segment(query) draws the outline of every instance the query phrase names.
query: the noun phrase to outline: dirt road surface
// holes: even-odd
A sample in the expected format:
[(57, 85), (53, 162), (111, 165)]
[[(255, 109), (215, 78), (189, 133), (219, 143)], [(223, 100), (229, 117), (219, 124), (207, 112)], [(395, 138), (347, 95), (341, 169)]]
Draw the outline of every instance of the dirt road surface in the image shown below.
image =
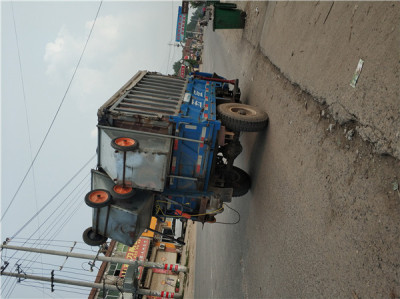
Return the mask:
[[(244, 197), (234, 199), (230, 206), (240, 212), (240, 222), (235, 225), (197, 225), (197, 247), (194, 298), (302, 298), (317, 297), (340, 298), (396, 298), (400, 296), (400, 195), (397, 187), (400, 181), (400, 165), (398, 154), (399, 107), (398, 86), (399, 4), (387, 3), (289, 3), (241, 2), (237, 4), (246, 11), (248, 18), (245, 30), (222, 30), (213, 32), (211, 26), (206, 29), (203, 69), (231, 78), (239, 78), (243, 102), (264, 108), (270, 116), (269, 127), (263, 132), (245, 134), (240, 138), (245, 150), (235, 163), (253, 177), (252, 189)], [(360, 57), (366, 61), (355, 89), (349, 85)], [(238, 215), (228, 208), (216, 220), (222, 222), (236, 222)]]

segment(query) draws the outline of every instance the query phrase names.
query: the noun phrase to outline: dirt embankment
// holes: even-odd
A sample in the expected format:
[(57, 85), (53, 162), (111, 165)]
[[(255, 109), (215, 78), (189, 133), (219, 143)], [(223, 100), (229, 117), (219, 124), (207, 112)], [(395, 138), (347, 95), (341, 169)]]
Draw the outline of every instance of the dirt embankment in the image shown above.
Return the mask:
[[(339, 124), (354, 123), (356, 132), (366, 141), (371, 143), (378, 154), (389, 154), (400, 160), (400, 110), (399, 106), (400, 90), (399, 80), (400, 68), (399, 52), (400, 36), (398, 21), (400, 17), (400, 4), (396, 2), (318, 2), (237, 2), (238, 6), (247, 12), (246, 28), (241, 32), (235, 32), (237, 38), (243, 38), (249, 41), (253, 46), (258, 47), (271, 63), (277, 67), (288, 80), (310, 94), (321, 104), (327, 106), (327, 110)], [(355, 87), (351, 87), (350, 83), (361, 58), (364, 62), (361, 73)]]

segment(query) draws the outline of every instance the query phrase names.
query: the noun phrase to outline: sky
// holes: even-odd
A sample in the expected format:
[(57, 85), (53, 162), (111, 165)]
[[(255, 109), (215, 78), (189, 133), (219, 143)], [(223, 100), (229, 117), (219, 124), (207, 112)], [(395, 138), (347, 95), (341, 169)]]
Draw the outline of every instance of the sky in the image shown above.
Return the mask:
[[(120, 2), (110, 1), (70, 2), (1, 1), (1, 224), (1, 243), (8, 237), (14, 237), (9, 245), (43, 247), (56, 250), (69, 251), (74, 241), (78, 241), (73, 251), (96, 255), (95, 249), (82, 243), (82, 232), (92, 224), (92, 209), (84, 205), (84, 196), (90, 189), (89, 172), (95, 166), (96, 138), (97, 109), (139, 70), (157, 71), (164, 74), (173, 73), (172, 64), (181, 58), (181, 49), (168, 45), (174, 42), (178, 7), (182, 3), (177, 1), (148, 2), (128, 1)], [(2, 277), (1, 298), (86, 298), (90, 290), (57, 286), (55, 292), (51, 294), (49, 282), (42, 284), (25, 281), (17, 283), (15, 279)], [(52, 258), (47, 256), (25, 255), (4, 249), (1, 253), (1, 263), (11, 261), (6, 271), (16, 271), (16, 263), (21, 264), (20, 269), (28, 274), (51, 276), (49, 272), (64, 263), (64, 258)], [(93, 281), (93, 273), (89, 273), (86, 260), (72, 261), (68, 259), (65, 270), (56, 272), (56, 277), (61, 278)], [(87, 40), (87, 46), (77, 69), (78, 63)], [(46, 243), (40, 243), (37, 239), (47, 239)]]

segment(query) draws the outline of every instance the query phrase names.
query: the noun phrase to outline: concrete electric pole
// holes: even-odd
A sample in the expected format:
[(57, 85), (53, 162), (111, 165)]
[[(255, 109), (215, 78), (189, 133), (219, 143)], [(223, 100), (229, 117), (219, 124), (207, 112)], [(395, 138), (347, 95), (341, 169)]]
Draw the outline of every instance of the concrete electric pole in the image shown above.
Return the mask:
[[(51, 277), (44, 277), (33, 275), (28, 275), (24, 273), (18, 273), (4, 272), (5, 268), (3, 268), (1, 274), (2, 275), (20, 278), (37, 280), (51, 282), (53, 288), (53, 283), (57, 283), (80, 286), (92, 288), (112, 290), (129, 293), (134, 293), (142, 295), (162, 297), (163, 298), (182, 298), (182, 294), (177, 294), (161, 291), (155, 291), (144, 289), (135, 289), (134, 285), (135, 283), (124, 284), (123, 286), (119, 287), (115, 285), (96, 283), (91, 283), (74, 280), (67, 280), (54, 278), (53, 270)], [(176, 264), (166, 264), (143, 261), (136, 261), (128, 259), (115, 257), (96, 256), (92, 255), (74, 253), (25, 247), (6, 245), (1, 245), (1, 249), (8, 249), (22, 251), (32, 252), (83, 259), (96, 260), (107, 262), (111, 262), (127, 264), (131, 266), (136, 270), (140, 266), (151, 268), (164, 269), (179, 272), (188, 272), (187, 267)], [(133, 280), (134, 282), (136, 278), (134, 274)], [(136, 271), (132, 272), (136, 274)]]

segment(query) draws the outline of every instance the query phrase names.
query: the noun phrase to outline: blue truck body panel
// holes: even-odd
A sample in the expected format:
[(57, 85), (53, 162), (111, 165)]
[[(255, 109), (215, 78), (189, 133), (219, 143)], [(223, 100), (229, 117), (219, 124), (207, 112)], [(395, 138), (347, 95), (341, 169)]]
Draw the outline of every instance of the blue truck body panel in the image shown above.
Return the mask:
[(207, 190), (213, 156), (215, 149), (218, 132), (221, 126), (220, 121), (216, 119), (216, 102), (214, 89), (212, 84), (208, 81), (194, 79), (190, 77), (185, 94), (185, 99), (181, 107), (181, 113), (175, 116), (171, 116), (170, 120), (176, 124), (175, 129), (176, 136), (203, 141), (206, 142), (198, 144), (182, 140), (175, 140), (172, 155), (173, 155), (171, 173), (180, 176), (198, 178), (204, 181), (202, 190), (195, 187), (196, 184), (185, 182), (181, 179), (174, 179), (170, 187), (174, 190), (190, 190), (206, 191)]
[[(183, 217), (204, 222), (223, 210), (222, 200), (214, 196), (214, 192), (210, 185), (213, 166), (218, 149), (218, 135), (222, 124), (217, 118), (217, 105), (216, 88), (227, 88), (224, 83), (212, 81), (213, 74), (201, 73), (202, 79), (191, 76), (185, 79), (142, 71), (129, 81), (99, 109), (99, 136), (97, 173), (102, 173), (109, 178), (106, 182), (112, 182), (117, 186), (129, 187), (153, 192), (153, 216), (161, 217)], [(111, 144), (118, 138), (134, 139), (138, 144), (134, 150), (130, 151), (121, 150)], [(101, 233), (107, 232), (108, 237), (124, 242), (121, 236), (106, 228), (102, 228)], [(112, 192), (110, 184), (105, 187), (93, 179), (92, 190), (104, 188)], [(93, 227), (96, 232), (98, 223), (108, 223), (106, 219), (99, 222), (99, 215), (93, 222)], [(117, 206), (114, 211), (122, 211)], [(128, 200), (136, 200), (134, 196)], [(118, 219), (117, 214), (113, 219)], [(119, 205), (117, 200), (114, 204)]]
[[(188, 139), (204, 141), (206, 143), (196, 143), (189, 141), (175, 139), (172, 154), (171, 174), (178, 177), (171, 178), (169, 187), (163, 192), (169, 195), (171, 199), (184, 205), (189, 205), (193, 209), (198, 209), (198, 199), (192, 199), (196, 197), (210, 197), (211, 193), (207, 191), (208, 189), (214, 155), (216, 151), (218, 132), (221, 127), (221, 122), (217, 120), (216, 113), (215, 83), (205, 80), (200, 80), (193, 77), (189, 77), (184, 100), (178, 115), (170, 116), (170, 121), (175, 122), (175, 135), (181, 137)], [(181, 210), (182, 206), (174, 204), (170, 204), (167, 210)], [(188, 200), (191, 196), (192, 200)]]

